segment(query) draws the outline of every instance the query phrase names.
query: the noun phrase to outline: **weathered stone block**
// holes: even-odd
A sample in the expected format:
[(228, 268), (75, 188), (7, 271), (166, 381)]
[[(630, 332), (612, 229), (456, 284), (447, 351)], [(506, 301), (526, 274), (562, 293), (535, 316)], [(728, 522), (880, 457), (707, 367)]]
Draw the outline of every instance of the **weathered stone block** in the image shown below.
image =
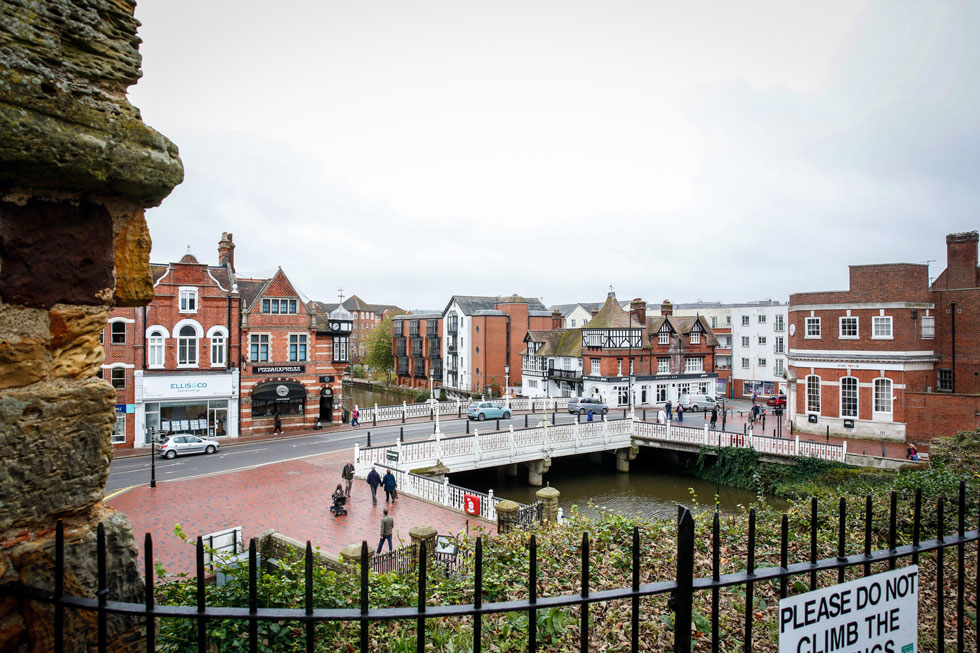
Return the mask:
[(116, 279), (115, 292), (115, 304), (125, 306), (141, 306), (153, 301), (154, 293), (149, 264), (149, 259), (152, 243), (143, 210), (138, 208), (127, 210), (123, 207), (110, 206), (117, 226), (117, 231), (114, 242), (115, 254), (114, 258)]
[(50, 341), (49, 345), (51, 354), (50, 377), (87, 378), (95, 376), (104, 360), (104, 351), (99, 341), (100, 335), (105, 327), (108, 313), (102, 308), (75, 307), (60, 305), (49, 311), (50, 321)]
[(111, 453), (109, 439), (114, 417), (115, 392), (110, 385), (96, 378), (83, 382), (58, 380), (40, 382), (27, 387), (7, 390), (0, 396), (0, 451), (8, 452), (0, 469), (0, 530), (51, 522), (51, 516), (85, 510), (102, 499)]
[(47, 201), (32, 199), (22, 203), (0, 201), (0, 253), (3, 263), (0, 273), (0, 296), (5, 302), (48, 309), (56, 303), (102, 305), (111, 299), (114, 285), (111, 218), (106, 208), (91, 202)]

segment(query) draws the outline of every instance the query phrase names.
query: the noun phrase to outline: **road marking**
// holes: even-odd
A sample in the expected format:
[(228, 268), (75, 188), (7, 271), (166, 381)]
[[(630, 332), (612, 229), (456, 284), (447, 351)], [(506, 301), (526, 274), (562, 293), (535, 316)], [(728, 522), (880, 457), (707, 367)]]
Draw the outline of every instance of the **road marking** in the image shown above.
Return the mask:
[(103, 501), (107, 501), (138, 486), (135, 485), (129, 486), (115, 491), (109, 495), (104, 497)]

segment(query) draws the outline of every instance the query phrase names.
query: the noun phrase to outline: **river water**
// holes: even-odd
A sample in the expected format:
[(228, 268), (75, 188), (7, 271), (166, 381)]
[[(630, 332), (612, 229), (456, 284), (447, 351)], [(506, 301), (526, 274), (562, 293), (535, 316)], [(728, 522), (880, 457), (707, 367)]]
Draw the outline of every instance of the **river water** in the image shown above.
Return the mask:
[[(647, 519), (676, 518), (678, 503), (693, 509), (695, 502), (702, 508), (712, 508), (717, 484), (661, 465), (654, 450), (641, 448), (640, 454), (631, 464), (629, 473), (616, 472), (613, 455), (605, 454), (601, 466), (586, 455), (554, 458), (549, 472), (544, 475), (545, 482), (560, 491), (559, 505), (567, 515), (572, 505), (577, 505), (580, 512), (594, 514), (599, 510), (610, 510), (627, 515), (638, 514)], [(483, 492), (493, 489), (496, 496), (527, 504), (535, 501), (535, 493), (539, 488), (527, 485), (527, 469), (519, 464), (518, 477), (505, 476), (502, 468), (459, 473), (450, 475), (450, 483)], [(722, 511), (734, 511), (757, 501), (755, 494), (746, 490), (723, 485), (719, 489), (719, 504)], [(767, 503), (786, 506), (785, 502), (767, 496)]]
[(375, 403), (380, 406), (400, 404), (404, 401), (410, 403), (414, 402), (415, 394), (397, 392), (381, 389), (370, 389), (345, 385), (343, 389), (343, 403), (345, 408), (349, 410), (353, 408), (355, 404), (361, 408), (373, 407)]

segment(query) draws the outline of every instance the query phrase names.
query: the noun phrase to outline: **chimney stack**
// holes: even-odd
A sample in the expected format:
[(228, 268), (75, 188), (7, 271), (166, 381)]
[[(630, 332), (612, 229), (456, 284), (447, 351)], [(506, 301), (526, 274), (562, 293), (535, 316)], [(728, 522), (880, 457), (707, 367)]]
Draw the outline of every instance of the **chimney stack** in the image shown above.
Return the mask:
[(221, 267), (229, 263), (233, 272), (234, 270), (234, 250), (235, 246), (232, 233), (227, 232), (223, 232), (218, 245), (218, 263)]
[(978, 242), (980, 238), (977, 231), (950, 234), (946, 236), (947, 250), (946, 289), (972, 288), (979, 287), (977, 270), (978, 260)]
[(560, 311), (556, 309), (552, 313), (552, 329), (559, 329), (563, 327), (564, 320)]
[(665, 317), (672, 316), (673, 311), (672, 304), (669, 300), (665, 299), (661, 306), (661, 315)]
[(641, 325), (646, 325), (646, 302), (639, 298), (634, 298), (630, 304), (630, 311), (633, 317), (633, 321)]

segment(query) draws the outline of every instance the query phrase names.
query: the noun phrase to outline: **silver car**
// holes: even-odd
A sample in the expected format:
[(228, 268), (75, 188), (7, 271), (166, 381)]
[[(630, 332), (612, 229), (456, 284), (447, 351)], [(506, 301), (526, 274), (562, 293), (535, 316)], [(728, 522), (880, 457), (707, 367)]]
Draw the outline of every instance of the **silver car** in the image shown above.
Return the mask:
[(220, 444), (216, 439), (204, 438), (189, 434), (175, 434), (169, 436), (162, 442), (158, 446), (158, 454), (166, 458), (172, 459), (179, 455), (198, 453), (214, 454), (218, 449)]
[(587, 414), (590, 409), (595, 414), (605, 415), (608, 411), (608, 407), (598, 398), (579, 397), (581, 398), (572, 398), (568, 403), (567, 409), (569, 413), (583, 415)]

